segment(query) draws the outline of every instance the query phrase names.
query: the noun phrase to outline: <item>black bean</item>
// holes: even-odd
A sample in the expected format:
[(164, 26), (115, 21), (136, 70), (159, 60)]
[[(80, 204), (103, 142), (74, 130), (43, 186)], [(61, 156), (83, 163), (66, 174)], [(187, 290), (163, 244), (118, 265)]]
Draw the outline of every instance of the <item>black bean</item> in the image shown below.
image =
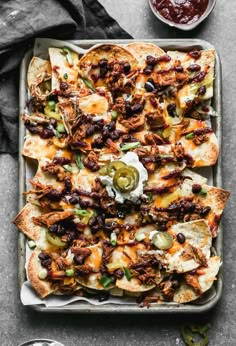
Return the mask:
[(132, 106), (132, 110), (133, 114), (136, 114), (142, 112), (143, 108), (144, 108), (142, 104), (137, 104), (139, 103), (135, 104)]
[(96, 129), (95, 125), (91, 125), (90, 127), (86, 129), (86, 136), (88, 136), (88, 137), (94, 134), (96, 130)]
[(200, 58), (201, 56), (201, 52), (196, 50), (194, 51), (192, 51), (187, 54), (192, 57), (192, 58), (196, 60)]
[(119, 139), (120, 135), (119, 131), (116, 130), (110, 133), (110, 137), (112, 140), (116, 140)]
[(155, 85), (148, 81), (147, 81), (144, 86), (144, 88), (145, 88), (147, 92), (151, 92), (155, 90)]
[(201, 66), (197, 64), (191, 64), (187, 69), (188, 71), (193, 72), (197, 72), (201, 70)]
[(149, 65), (148, 65), (143, 69), (143, 73), (148, 75), (152, 73), (153, 69), (153, 66)]
[(49, 231), (52, 233), (57, 233), (58, 227), (58, 225), (56, 224), (54, 224), (49, 227)]
[(183, 244), (184, 243), (186, 239), (183, 233), (178, 233), (177, 235), (177, 239), (180, 244)]
[(200, 216), (202, 217), (204, 217), (211, 211), (211, 207), (210, 206), (206, 206), (205, 208), (204, 206), (200, 212)]
[(126, 74), (130, 72), (131, 67), (129, 63), (125, 63), (124, 66), (124, 73)]
[(167, 55), (164, 55), (158, 58), (158, 62), (167, 62), (171, 61), (171, 57), (170, 56), (166, 54)]
[(78, 198), (77, 198), (74, 196), (70, 196), (68, 200), (70, 204), (77, 204), (78, 202)]
[(175, 69), (176, 72), (182, 73), (184, 69), (183, 68), (182, 66), (176, 66)]
[(53, 162), (53, 163), (61, 165), (65, 165), (70, 163), (72, 161), (68, 158), (64, 157), (54, 157)]
[(50, 258), (51, 257), (47, 254), (42, 252), (38, 255), (38, 258), (41, 260), (45, 260)]
[(193, 184), (192, 187), (192, 191), (195, 195), (196, 194), (200, 192), (202, 187), (201, 186), (200, 184)]
[(118, 218), (124, 219), (126, 214), (123, 210), (117, 210), (117, 214)]
[(176, 104), (174, 103), (172, 103), (168, 105), (167, 108), (168, 113), (171, 117), (175, 117), (176, 115)]
[(92, 144), (93, 149), (94, 147), (97, 148), (102, 148), (104, 144), (104, 140), (103, 140), (102, 136), (98, 136), (100, 137), (96, 138)]
[(198, 90), (198, 94), (200, 95), (204, 95), (206, 92), (206, 87), (205, 86), (201, 86)]
[(132, 114), (132, 110), (131, 105), (129, 101), (126, 101), (125, 104), (126, 115), (129, 116), (133, 115)]
[(51, 129), (45, 128), (44, 128), (39, 135), (40, 135), (41, 138), (44, 139), (52, 138), (54, 135), (53, 131)]
[(58, 225), (57, 231), (57, 235), (60, 236), (64, 235), (65, 233), (65, 229), (62, 225)]
[(124, 271), (122, 269), (118, 269), (114, 271), (114, 276), (118, 279), (122, 279), (124, 275)]
[(154, 57), (150, 55), (149, 54), (146, 58), (147, 65), (149, 65), (154, 66), (157, 62), (157, 58)]
[(58, 191), (54, 189), (50, 191), (45, 195), (48, 199), (49, 199), (53, 201), (58, 201), (60, 200), (62, 196), (61, 192)]
[(49, 267), (52, 261), (50, 257), (49, 259), (41, 260), (41, 265), (46, 268)]
[(107, 67), (108, 61), (107, 59), (101, 59), (99, 62), (99, 66), (103, 68), (106, 67)]
[(69, 85), (68, 87), (68, 83), (64, 82), (61, 82), (60, 85), (60, 89), (63, 90), (64, 90), (68, 89)]
[(100, 75), (101, 77), (105, 77), (108, 71), (107, 67), (101, 67), (100, 70)]

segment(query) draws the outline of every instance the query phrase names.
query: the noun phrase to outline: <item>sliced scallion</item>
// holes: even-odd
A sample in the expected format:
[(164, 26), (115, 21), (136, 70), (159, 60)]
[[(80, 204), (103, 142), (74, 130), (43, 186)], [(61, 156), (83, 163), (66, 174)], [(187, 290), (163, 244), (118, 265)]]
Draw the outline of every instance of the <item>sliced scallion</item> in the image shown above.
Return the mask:
[(56, 130), (60, 133), (65, 133), (65, 129), (64, 124), (60, 123), (59, 125), (58, 123)]
[(153, 200), (153, 194), (150, 192), (147, 193), (148, 201), (149, 202), (151, 203)]
[(63, 51), (66, 57), (67, 61), (70, 66), (73, 66), (73, 61), (71, 52), (69, 48), (65, 47), (63, 47)]
[(123, 145), (120, 148), (121, 151), (126, 151), (131, 149), (138, 148), (140, 146), (140, 142), (134, 142), (130, 143), (127, 143)]
[(185, 136), (186, 139), (190, 139), (194, 138), (194, 134), (195, 133), (191, 132)]
[(61, 137), (61, 136), (57, 129), (52, 128), (52, 130), (55, 136), (60, 139)]
[(48, 106), (49, 106), (51, 110), (55, 110), (56, 103), (54, 102), (56, 101), (48, 101)]
[(94, 87), (92, 85), (90, 81), (84, 78), (81, 78), (86, 86), (90, 89), (95, 93), (96, 91)]
[(116, 120), (118, 116), (118, 112), (116, 110), (112, 110), (112, 112), (111, 116), (112, 120)]
[(68, 165), (63, 165), (63, 168), (67, 171), (71, 173), (72, 171), (72, 166), (67, 164)]
[(204, 196), (208, 195), (207, 194), (207, 190), (205, 188), (201, 188), (200, 194)]
[(113, 281), (112, 278), (108, 277), (105, 275), (104, 275), (100, 278), (99, 282), (104, 288), (108, 287), (112, 282)]
[(129, 269), (125, 267), (123, 267), (123, 270), (126, 277), (128, 281), (130, 281), (132, 277), (132, 275)]
[(81, 155), (80, 154), (76, 154), (75, 160), (76, 164), (79, 169), (83, 169), (84, 167), (81, 157)]
[(75, 208), (73, 211), (75, 212), (73, 213), (79, 216), (84, 216), (82, 217), (90, 215), (90, 212), (86, 210), (80, 209)]
[(74, 269), (69, 269), (65, 270), (66, 277), (67, 276), (72, 276), (76, 273), (74, 273)]
[(135, 239), (138, 241), (141, 241), (145, 239), (146, 237), (147, 236), (143, 233), (140, 233), (135, 235)]
[(117, 242), (117, 236), (115, 232), (112, 232), (110, 236), (110, 239), (112, 246), (116, 246)]
[(63, 75), (64, 79), (68, 79), (68, 74), (66, 73)]

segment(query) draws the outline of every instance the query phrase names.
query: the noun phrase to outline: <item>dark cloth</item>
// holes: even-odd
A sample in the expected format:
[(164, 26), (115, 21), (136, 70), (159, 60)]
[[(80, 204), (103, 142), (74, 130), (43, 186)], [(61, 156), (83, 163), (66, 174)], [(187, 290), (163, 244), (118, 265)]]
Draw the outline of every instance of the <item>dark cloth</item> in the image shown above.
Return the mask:
[(19, 77), (19, 65), (25, 53), (33, 44), (35, 37), (46, 37), (60, 39), (101, 39), (132, 38), (129, 34), (123, 30), (115, 20), (111, 18), (100, 3), (95, 0), (11, 0), (0, 2), (0, 152), (16, 153), (18, 145), (18, 107)]

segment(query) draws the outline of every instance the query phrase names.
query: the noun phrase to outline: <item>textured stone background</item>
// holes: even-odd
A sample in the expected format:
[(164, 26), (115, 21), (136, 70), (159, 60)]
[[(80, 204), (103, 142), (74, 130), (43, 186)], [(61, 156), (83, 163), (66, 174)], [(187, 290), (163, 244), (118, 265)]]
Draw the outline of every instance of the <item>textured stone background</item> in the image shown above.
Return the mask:
[(235, 259), (236, 245), (234, 241), (236, 220), (235, 204), (236, 178), (235, 172), (236, 158), (235, 150), (236, 136), (236, 123), (235, 119), (236, 109), (236, 85), (235, 81), (236, 71), (236, 23), (235, 19), (236, 13), (235, 0), (219, 0), (213, 13), (200, 27), (191, 32), (181, 32), (168, 27), (157, 20), (149, 9), (147, 0), (100, 0), (110, 14), (135, 38), (199, 38), (207, 40), (214, 44), (221, 57), (223, 70), (223, 149), (221, 154), (223, 158), (223, 177), (224, 187), (231, 191), (231, 197), (224, 215), (224, 293), (222, 299), (215, 309), (206, 315), (179, 317), (181, 316), (118, 316), (48, 315), (42, 315), (23, 307), (20, 302), (17, 281), (17, 232), (14, 226), (10, 223), (17, 211), (18, 181), (18, 165), (17, 158), (7, 155), (0, 155), (0, 196), (1, 200), (0, 215), (1, 224), (0, 243), (0, 265), (1, 279), (0, 302), (1, 309), (0, 318), (0, 346), (14, 346), (24, 341), (39, 337), (52, 338), (62, 342), (67, 346), (88, 345), (158, 345), (163, 346), (184, 345), (180, 338), (179, 327), (183, 321), (207, 321), (211, 322), (210, 339), (210, 345), (215, 346), (221, 345), (230, 346), (236, 345), (236, 302), (235, 298), (236, 272)]

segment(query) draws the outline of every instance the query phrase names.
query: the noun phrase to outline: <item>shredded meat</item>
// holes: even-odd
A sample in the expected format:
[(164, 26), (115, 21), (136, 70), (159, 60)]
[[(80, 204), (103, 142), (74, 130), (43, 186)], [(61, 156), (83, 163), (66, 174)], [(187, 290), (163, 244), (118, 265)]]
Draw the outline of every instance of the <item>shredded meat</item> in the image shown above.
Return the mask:
[(142, 130), (144, 126), (144, 117), (143, 117), (139, 115), (137, 116), (133, 116), (128, 119), (122, 119), (121, 118), (120, 123), (128, 129), (128, 131), (132, 132), (133, 131)]
[(158, 135), (154, 133), (149, 133), (145, 135), (145, 138), (146, 144), (153, 145), (161, 145), (165, 143), (165, 141)]
[(75, 266), (76, 273), (78, 276), (82, 276), (87, 275), (91, 273), (95, 272), (93, 268), (89, 265), (83, 264), (81, 265), (79, 265)]
[(103, 252), (102, 257), (102, 261), (104, 265), (108, 264), (110, 261), (111, 256), (114, 249), (114, 247), (110, 244), (111, 243), (107, 241), (103, 241), (102, 246)]
[(177, 144), (173, 147), (173, 151), (175, 155), (175, 157), (176, 157), (178, 161), (182, 161), (184, 158), (184, 149), (182, 145), (181, 144)]
[(161, 114), (161, 111), (157, 109), (155, 112), (148, 113), (144, 116), (146, 116), (147, 124), (151, 127), (149, 128), (153, 130), (157, 129), (162, 128), (165, 123), (165, 120), (163, 114)]
[(92, 253), (92, 251), (88, 248), (84, 248), (72, 247), (71, 250), (74, 255), (74, 261), (79, 265), (84, 264), (85, 259), (91, 255)]
[(184, 278), (187, 285), (191, 286), (198, 295), (201, 296), (203, 293), (199, 282), (198, 279), (197, 275), (195, 275), (185, 274)]
[(174, 295), (175, 289), (179, 287), (179, 282), (176, 280), (172, 279), (172, 277), (171, 277), (166, 280), (162, 282), (161, 282), (159, 286), (162, 292), (167, 300), (172, 300)]
[(61, 166), (52, 161), (53, 162), (49, 162), (44, 166), (42, 168), (43, 172), (48, 173), (49, 173), (56, 176), (58, 181), (64, 181), (66, 177), (70, 176), (69, 175), (68, 172), (66, 172), (64, 168)]
[(90, 152), (87, 157), (83, 159), (83, 162), (84, 166), (94, 172), (99, 170), (100, 168), (99, 164), (98, 163), (98, 156), (94, 151), (90, 151)]
[(185, 260), (195, 259), (193, 260), (198, 263), (199, 263), (199, 265), (206, 267), (207, 267), (207, 261), (206, 256), (205, 256), (200, 248), (197, 248), (189, 244), (185, 247), (183, 254), (180, 256)]
[(71, 211), (62, 211), (60, 212), (54, 212), (43, 214), (37, 217), (33, 217), (32, 219), (35, 224), (40, 225), (45, 225), (48, 227), (58, 222), (69, 218), (73, 216), (75, 214)]
[(125, 114), (126, 113), (125, 102), (124, 98), (122, 97), (118, 97), (117, 99), (116, 97), (115, 103), (113, 109), (117, 111), (121, 114)]
[(193, 139), (193, 143), (196, 145), (200, 145), (205, 142), (207, 142), (209, 138), (208, 137), (208, 136), (203, 134), (201, 135), (195, 135)]

